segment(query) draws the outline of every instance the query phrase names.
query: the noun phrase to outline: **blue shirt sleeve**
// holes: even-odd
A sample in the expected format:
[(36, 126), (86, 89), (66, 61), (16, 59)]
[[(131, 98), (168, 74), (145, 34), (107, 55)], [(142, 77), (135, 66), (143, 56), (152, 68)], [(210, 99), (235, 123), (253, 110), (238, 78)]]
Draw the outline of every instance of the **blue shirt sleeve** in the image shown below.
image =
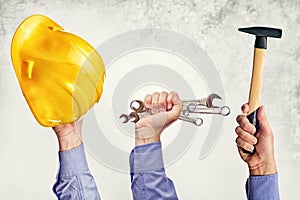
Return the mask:
[(131, 185), (132, 192), (134, 200), (177, 200), (178, 198), (176, 192), (175, 187), (172, 181), (167, 177), (165, 172), (162, 154), (161, 144), (160, 142), (152, 143), (135, 147), (132, 151), (129, 159), (130, 163)]
[(247, 181), (246, 185), (246, 189), (247, 195), (248, 200), (280, 200), (279, 194), (278, 183), (278, 173), (269, 175), (261, 176), (250, 176)]
[(59, 152), (59, 158), (60, 164), (59, 171), (57, 176), (57, 180), (53, 187), (53, 191), (56, 195), (59, 200), (100, 200), (100, 196), (94, 179), (89, 170), (86, 158), (83, 143), (79, 147), (63, 152)]

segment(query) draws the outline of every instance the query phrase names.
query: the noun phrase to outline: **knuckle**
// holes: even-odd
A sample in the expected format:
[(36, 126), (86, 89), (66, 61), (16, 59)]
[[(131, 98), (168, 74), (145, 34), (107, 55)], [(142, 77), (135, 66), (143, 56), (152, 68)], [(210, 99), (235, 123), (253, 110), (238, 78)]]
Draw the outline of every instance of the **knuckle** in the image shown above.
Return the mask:
[(147, 100), (151, 98), (151, 95), (149, 94), (147, 94), (144, 99)]
[(249, 127), (252, 125), (250, 124), (249, 126), (249, 122), (246, 120), (245, 119), (247, 118), (242, 118), (240, 122), (240, 127), (241, 125), (242, 129), (247, 130), (249, 130)]
[(172, 91), (168, 94), (172, 96), (177, 96), (178, 94), (174, 91)]
[(239, 132), (240, 126), (238, 126), (235, 128), (235, 131), (238, 135)]
[(165, 101), (167, 99), (167, 95), (163, 93), (161, 93), (159, 99), (160, 97), (160, 101)]
[(151, 95), (154, 96), (159, 96), (159, 92), (155, 92)]
[(237, 123), (239, 123), (240, 125), (242, 115), (238, 115), (236, 118)]
[(241, 107), (242, 112), (245, 108), (245, 104), (244, 103)]
[(244, 111), (246, 109), (247, 103), (246, 103), (241, 106), (241, 110)]
[(238, 136), (235, 140), (236, 144), (239, 144), (240, 138)]
[(169, 94), (165, 91), (163, 91), (162, 90), (161, 95), (166, 96)]

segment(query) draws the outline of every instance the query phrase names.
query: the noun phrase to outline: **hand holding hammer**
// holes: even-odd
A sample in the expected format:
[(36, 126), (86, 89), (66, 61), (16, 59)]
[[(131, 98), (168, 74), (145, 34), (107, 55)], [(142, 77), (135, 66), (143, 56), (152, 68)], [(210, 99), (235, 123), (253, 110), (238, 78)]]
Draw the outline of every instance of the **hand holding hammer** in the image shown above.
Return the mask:
[[(257, 118), (257, 113), (260, 106), (261, 92), (262, 85), (263, 69), (265, 52), (267, 48), (267, 37), (281, 38), (282, 34), (282, 30), (273, 28), (265, 27), (250, 27), (248, 28), (238, 28), (239, 31), (251, 34), (256, 35), (255, 45), (254, 46), (254, 53), (253, 66), (251, 83), (248, 104), (249, 102), (249, 110), (247, 114), (248, 119), (256, 128), (256, 132), (258, 132), (260, 128)], [(252, 152), (245, 150), (242, 152), (249, 154), (255, 154), (255, 148)]]

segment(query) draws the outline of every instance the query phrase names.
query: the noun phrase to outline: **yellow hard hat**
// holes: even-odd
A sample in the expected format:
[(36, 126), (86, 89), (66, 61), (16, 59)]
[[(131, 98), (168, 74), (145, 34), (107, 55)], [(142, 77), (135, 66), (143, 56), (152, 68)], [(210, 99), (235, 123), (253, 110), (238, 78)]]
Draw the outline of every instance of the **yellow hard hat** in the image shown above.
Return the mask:
[(38, 122), (43, 126), (51, 127), (63, 123), (74, 122), (87, 112), (101, 97), (105, 75), (105, 69), (103, 61), (97, 51), (83, 39), (75, 35), (63, 31), (63, 28), (47, 17), (40, 15), (34, 15), (25, 19), (19, 26), (16, 31), (12, 40), (11, 49), (11, 56), (15, 72), (24, 96), (33, 114)]

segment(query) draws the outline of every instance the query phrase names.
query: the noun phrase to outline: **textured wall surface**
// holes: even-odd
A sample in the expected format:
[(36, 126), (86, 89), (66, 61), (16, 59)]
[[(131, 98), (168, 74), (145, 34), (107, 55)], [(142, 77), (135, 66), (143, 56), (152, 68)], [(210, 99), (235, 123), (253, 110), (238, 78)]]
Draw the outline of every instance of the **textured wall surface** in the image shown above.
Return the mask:
[[(216, 67), (224, 86), (227, 105), (231, 106), (232, 112), (224, 121), (221, 137), (212, 153), (203, 160), (199, 160), (199, 146), (204, 138), (200, 135), (196, 137), (194, 143), (179, 160), (167, 167), (167, 173), (174, 181), (180, 199), (236, 199), (245, 199), (244, 183), (248, 175), (246, 165), (240, 160), (236, 150), (234, 129), (236, 125), (235, 119), (241, 104), (247, 101), (250, 79), (254, 37), (237, 32), (238, 27), (256, 25), (280, 27), (284, 30), (282, 40), (272, 39), (268, 41), (269, 47), (265, 62), (262, 102), (266, 107), (267, 113), (275, 135), (276, 159), (280, 176), (280, 191), (282, 199), (300, 199), (300, 77), (300, 2), (296, 0), (269, 0), (265, 1), (253, 0), (221, 0), (217, 1), (193, 0), (149, 0), (145, 1), (135, 0), (128, 1), (124, 0), (64, 0), (41, 1), (35, 0), (0, 0), (0, 165), (0, 199), (11, 200), (29, 200), (56, 199), (51, 190), (55, 179), (58, 165), (57, 152), (58, 146), (51, 129), (42, 127), (36, 122), (29, 109), (18, 84), (10, 59), (10, 45), (13, 34), (20, 22), (29, 15), (40, 13), (51, 18), (67, 30), (82, 37), (94, 46), (98, 46), (113, 36), (123, 32), (148, 27), (162, 28), (178, 32), (195, 41), (208, 55)], [(116, 171), (96, 161), (92, 156), (88, 156), (89, 164), (101, 193), (102, 199), (131, 199), (129, 174)]]

